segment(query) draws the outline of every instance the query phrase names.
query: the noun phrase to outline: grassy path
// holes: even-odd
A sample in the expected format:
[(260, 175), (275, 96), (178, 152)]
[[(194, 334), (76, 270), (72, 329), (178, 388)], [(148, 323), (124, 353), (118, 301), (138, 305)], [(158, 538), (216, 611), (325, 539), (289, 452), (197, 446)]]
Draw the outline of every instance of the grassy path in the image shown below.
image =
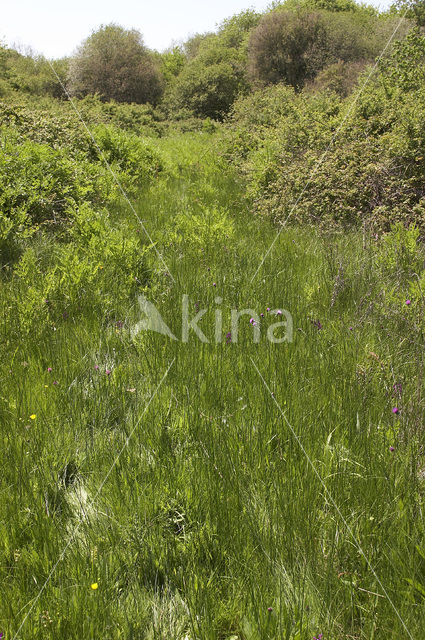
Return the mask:
[[(422, 516), (424, 486), (420, 468), (423, 407), (417, 377), (422, 368), (422, 347), (405, 320), (385, 317), (382, 304), (386, 283), (376, 269), (376, 250), (355, 234), (327, 237), (308, 229), (285, 229), (253, 283), (251, 278), (277, 232), (267, 222), (253, 219), (243, 198), (243, 187), (217, 152), (208, 152), (209, 136), (188, 135), (159, 142), (173, 170), (139, 198), (137, 209), (168, 265), (165, 273), (151, 247), (143, 250), (150, 284), (117, 280), (114, 251), (100, 268), (105, 313), (94, 312), (89, 297), (75, 316), (67, 312), (38, 332), (33, 328), (17, 342), (13, 323), (2, 322), (5, 355), (1, 367), (2, 508), (2, 566), (0, 623), (10, 639), (27, 616), (18, 638), (92, 639), (310, 639), (322, 632), (325, 640), (422, 638), (424, 629), (425, 557)], [(206, 309), (199, 326), (210, 342), (201, 342), (192, 331), (187, 342), (144, 331), (132, 338), (130, 329), (141, 319), (136, 296), (141, 293), (153, 302), (174, 335), (182, 335), (182, 296), (189, 296), (189, 318)], [(266, 328), (276, 320), (265, 309), (288, 309), (294, 320), (293, 342), (274, 345), (266, 338)], [(136, 222), (124, 205), (111, 215), (112, 224), (129, 238), (141, 237)], [(231, 309), (250, 309), (262, 316), (253, 328), (249, 314), (240, 317), (237, 343), (230, 322)], [(4, 286), (4, 304), (24, 304), (29, 290)], [(69, 547), (39, 597), (45, 581), (67, 543)], [(214, 340), (218, 309), (222, 318), (221, 343)], [(49, 246), (35, 247), (40, 261)], [(258, 344), (252, 339), (258, 329), (261, 335)]]

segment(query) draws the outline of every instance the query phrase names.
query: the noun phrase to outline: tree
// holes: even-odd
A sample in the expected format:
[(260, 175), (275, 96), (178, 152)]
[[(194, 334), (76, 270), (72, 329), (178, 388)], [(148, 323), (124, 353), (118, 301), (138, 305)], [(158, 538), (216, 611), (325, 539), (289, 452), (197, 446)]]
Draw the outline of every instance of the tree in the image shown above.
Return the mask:
[(425, 0), (396, 0), (395, 7), (401, 15), (403, 15), (408, 18), (412, 18), (416, 23), (417, 26), (421, 27), (425, 27)]
[(261, 86), (282, 82), (289, 84), (296, 88), (302, 87), (306, 81), (314, 78), (321, 69), (340, 60), (344, 62), (358, 62), (372, 59), (376, 54), (377, 43), (369, 34), (374, 31), (379, 18), (366, 12), (307, 10), (303, 9), (287, 10), (278, 9), (265, 15), (256, 28), (252, 31), (249, 43), (249, 76), (253, 83)]
[(164, 102), (169, 114), (189, 109), (197, 117), (207, 117), (221, 121), (238, 96), (249, 89), (246, 75), (247, 45), (250, 29), (258, 23), (260, 16), (252, 11), (245, 11), (224, 21), (216, 34), (197, 35), (189, 39), (184, 48), (188, 61), (179, 75), (167, 90)]
[(159, 100), (163, 89), (163, 79), (157, 63), (152, 55), (144, 45), (140, 32), (136, 30), (126, 30), (114, 24), (101, 27), (84, 41), (78, 50), (70, 65), (68, 77), (68, 86), (71, 94), (79, 97), (91, 94), (98, 94), (105, 100), (114, 100), (118, 102), (155, 103)]

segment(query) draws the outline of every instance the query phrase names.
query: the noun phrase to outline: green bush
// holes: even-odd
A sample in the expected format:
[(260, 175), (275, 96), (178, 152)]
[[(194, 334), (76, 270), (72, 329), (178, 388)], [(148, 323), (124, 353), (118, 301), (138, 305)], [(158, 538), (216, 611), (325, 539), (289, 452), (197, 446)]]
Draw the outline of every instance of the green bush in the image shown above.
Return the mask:
[(44, 222), (58, 223), (67, 217), (67, 209), (73, 204), (78, 205), (86, 201), (103, 204), (111, 197), (114, 191), (112, 179), (102, 168), (82, 159), (77, 163), (69, 157), (65, 149), (53, 149), (45, 144), (38, 144), (28, 141), (18, 145), (9, 142), (0, 149), (0, 206), (2, 226), (13, 224), (13, 228), (16, 232), (26, 227), (35, 227)]
[(136, 183), (140, 187), (146, 185), (164, 169), (164, 165), (160, 155), (149, 142), (133, 134), (121, 131), (112, 126), (99, 125), (93, 132), (96, 144), (92, 143), (90, 147), (92, 159), (101, 162), (103, 156), (112, 168), (117, 169), (126, 183)]
[(239, 94), (247, 92), (248, 88), (246, 73), (247, 45), (250, 30), (258, 22), (259, 16), (251, 11), (246, 11), (223, 22), (217, 34), (204, 37), (199, 36), (194, 40), (189, 41), (188, 61), (176, 79), (170, 85), (166, 93), (164, 100), (168, 113), (173, 116), (175, 111), (189, 109), (192, 114), (199, 117), (207, 117), (217, 120), (222, 120)]
[(155, 103), (159, 100), (163, 89), (163, 79), (154, 58), (144, 45), (141, 34), (136, 30), (126, 30), (114, 23), (100, 28), (85, 40), (70, 63), (68, 77), (68, 86), (72, 95), (79, 96), (99, 94), (104, 100), (114, 100), (118, 102)]
[[(378, 78), (367, 86), (353, 108), (350, 96), (344, 100), (329, 91), (316, 93), (304, 92), (298, 95), (279, 85), (240, 100), (235, 105), (229, 127), (227, 152), (230, 160), (237, 161), (248, 179), (247, 193), (255, 210), (281, 223), (290, 214), (291, 220), (326, 226), (365, 226), (369, 228), (388, 230), (393, 223), (401, 220), (405, 225), (414, 222), (423, 230), (425, 226), (425, 198), (424, 179), (425, 173), (423, 120), (424, 88), (407, 94), (396, 88), (389, 96), (384, 83)], [(348, 123), (345, 116), (350, 109)], [(338, 134), (332, 143), (336, 130)]]

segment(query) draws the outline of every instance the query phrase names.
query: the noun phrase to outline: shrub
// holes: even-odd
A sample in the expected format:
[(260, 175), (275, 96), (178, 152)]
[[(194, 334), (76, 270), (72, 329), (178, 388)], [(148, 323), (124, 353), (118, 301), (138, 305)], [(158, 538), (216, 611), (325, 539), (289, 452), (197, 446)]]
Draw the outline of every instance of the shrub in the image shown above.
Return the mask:
[[(424, 114), (424, 88), (406, 94), (396, 87), (390, 95), (378, 78), (368, 84), (354, 106), (350, 97), (344, 101), (331, 92), (297, 93), (287, 87), (276, 85), (237, 102), (230, 121), (227, 153), (230, 160), (237, 163), (248, 178), (247, 195), (258, 213), (268, 215), (280, 224), (290, 214), (291, 220), (329, 227), (363, 226), (372, 229), (388, 231), (393, 224), (399, 221), (406, 225), (415, 222), (423, 234), (425, 227), (425, 162), (423, 151), (425, 143), (423, 126)], [(349, 126), (344, 126), (346, 115), (350, 109)]]
[(365, 62), (347, 62), (339, 61), (326, 67), (318, 73), (314, 80), (306, 86), (313, 91), (320, 91), (327, 90), (335, 93), (342, 97), (348, 96), (357, 85), (359, 76), (365, 68)]
[(404, 40), (399, 40), (395, 42), (394, 47), (390, 55), (381, 60), (380, 65), (382, 76), (387, 87), (399, 87), (405, 92), (419, 88), (425, 85), (425, 37), (418, 27), (412, 29), (407, 35)]
[(111, 126), (100, 125), (93, 131), (96, 144), (91, 145), (92, 160), (102, 161), (100, 151), (110, 166), (120, 171), (124, 178), (129, 178), (131, 183), (137, 181), (138, 187), (146, 184), (165, 168), (160, 155), (149, 143), (136, 135), (119, 130)]
[(102, 27), (83, 42), (70, 64), (69, 75), (69, 89), (72, 94), (80, 97), (85, 95), (98, 93), (104, 100), (114, 100), (118, 102), (157, 103), (163, 91), (163, 81), (162, 76), (153, 57), (143, 44), (142, 35), (136, 30), (126, 30), (114, 24)]
[(171, 115), (184, 109), (189, 109), (192, 114), (199, 117), (222, 120), (239, 94), (248, 92), (248, 84), (246, 75), (247, 43), (250, 31), (260, 18), (255, 12), (246, 11), (223, 22), (217, 34), (213, 35), (197, 36), (184, 45), (189, 60), (180, 74), (170, 86), (165, 99), (165, 105)]

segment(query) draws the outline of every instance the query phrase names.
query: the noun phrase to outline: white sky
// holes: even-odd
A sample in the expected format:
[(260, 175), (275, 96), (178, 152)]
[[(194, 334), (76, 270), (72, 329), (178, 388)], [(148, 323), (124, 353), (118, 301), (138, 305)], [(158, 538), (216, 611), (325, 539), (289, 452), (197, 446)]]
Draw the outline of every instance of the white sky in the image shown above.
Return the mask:
[[(50, 57), (60, 57), (71, 54), (79, 43), (100, 25), (115, 22), (126, 28), (136, 28), (143, 34), (145, 43), (148, 47), (162, 51), (176, 41), (184, 41), (188, 35), (214, 30), (215, 26), (225, 18), (251, 7), (261, 11), (270, 4), (270, 0), (160, 0), (67, 0), (2, 0), (0, 35), (0, 41), (9, 46), (31, 47), (35, 51)], [(391, 0), (371, 0), (372, 4), (383, 9), (391, 5)]]

